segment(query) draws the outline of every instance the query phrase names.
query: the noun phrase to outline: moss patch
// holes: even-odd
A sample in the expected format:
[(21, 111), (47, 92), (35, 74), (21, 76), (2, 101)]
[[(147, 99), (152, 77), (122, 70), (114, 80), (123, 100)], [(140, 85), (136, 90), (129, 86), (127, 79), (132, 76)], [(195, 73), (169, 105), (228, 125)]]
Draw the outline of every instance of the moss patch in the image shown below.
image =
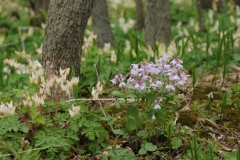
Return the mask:
[(183, 111), (179, 112), (179, 116), (178, 123), (179, 123), (184, 126), (187, 126), (193, 128), (196, 124), (198, 120), (198, 118), (196, 114), (191, 110), (185, 110), (187, 111)]
[(196, 86), (194, 89), (193, 93), (192, 100), (199, 100), (199, 101), (203, 100), (207, 100), (208, 99), (208, 95), (211, 91), (213, 94), (213, 99), (216, 100), (221, 100), (222, 98), (222, 97), (221, 93), (217, 92), (218, 90), (218, 88), (214, 86), (204, 85), (198, 85), (200, 86)]

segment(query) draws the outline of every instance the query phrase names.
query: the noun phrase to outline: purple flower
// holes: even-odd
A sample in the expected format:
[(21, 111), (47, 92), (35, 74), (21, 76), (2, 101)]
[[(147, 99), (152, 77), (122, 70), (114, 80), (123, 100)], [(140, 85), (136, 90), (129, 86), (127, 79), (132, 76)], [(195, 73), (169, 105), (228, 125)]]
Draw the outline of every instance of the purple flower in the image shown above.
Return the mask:
[(141, 85), (140, 87), (140, 91), (142, 91), (146, 90), (146, 86), (145, 85)]
[(115, 78), (111, 80), (110, 80), (113, 84), (117, 84), (117, 80)]
[(155, 120), (156, 119), (155, 115), (152, 115), (152, 120)]
[(168, 61), (168, 57), (165, 53), (161, 59), (160, 57), (159, 61), (162, 63), (166, 63)]
[(154, 109), (161, 109), (161, 106), (157, 103), (154, 107)]
[(120, 89), (121, 88), (125, 86), (127, 85), (123, 82), (120, 82), (119, 85)]
[(172, 81), (179, 81), (181, 79), (176, 75), (172, 74), (169, 76), (169, 80)]
[(138, 69), (131, 69), (130, 73), (132, 74), (130, 75), (137, 75), (138, 73)]
[(173, 85), (166, 85), (166, 91), (169, 92), (176, 90), (175, 89)]
[(156, 81), (157, 88), (158, 87), (160, 87), (164, 84), (160, 81)]
[(173, 66), (175, 66), (177, 64), (176, 60), (175, 59), (169, 63)]
[(152, 88), (155, 90), (156, 90), (157, 85), (153, 83), (151, 83), (150, 86)]
[(137, 84), (133, 87), (135, 88), (133, 89), (140, 90), (140, 85), (138, 84)]
[(148, 79), (148, 75), (143, 75), (142, 77), (142, 81), (143, 79), (144, 81)]

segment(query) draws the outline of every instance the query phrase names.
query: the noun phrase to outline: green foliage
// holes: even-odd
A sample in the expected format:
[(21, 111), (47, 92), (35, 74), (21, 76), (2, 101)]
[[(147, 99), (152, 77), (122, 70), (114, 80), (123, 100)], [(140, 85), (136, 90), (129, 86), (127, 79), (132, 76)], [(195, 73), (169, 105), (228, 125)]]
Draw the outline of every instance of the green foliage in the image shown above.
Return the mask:
[[(27, 91), (31, 97), (40, 90), (41, 86), (30, 84), (28, 74), (19, 74), (19, 70), (2, 63), (6, 59), (13, 59), (25, 65), (27, 61), (21, 57), (17, 57), (13, 52), (24, 50), (30, 54), (32, 59), (41, 60), (35, 49), (40, 47), (43, 40), (44, 32), (42, 28), (31, 27), (21, 30), (21, 27), (30, 25), (30, 13), (28, 1), (9, 1), (14, 4), (4, 8), (6, 2), (0, 3), (0, 102), (8, 102), (13, 101), (17, 109), (14, 115), (0, 115), (0, 159), (6, 160), (15, 159), (70, 159), (74, 158), (88, 159), (99, 153), (103, 160), (111, 159), (115, 160), (134, 160), (141, 156), (141, 159), (177, 159), (212, 160), (219, 159), (218, 155), (227, 160), (235, 159), (240, 160), (240, 146), (236, 152), (229, 152), (216, 153), (220, 142), (202, 135), (203, 130), (209, 130), (209, 126), (201, 122), (201, 127), (198, 120), (202, 118), (209, 118), (218, 124), (221, 118), (222, 124), (233, 123), (229, 121), (225, 122), (225, 118), (231, 116), (239, 116), (240, 103), (239, 99), (240, 93), (238, 75), (234, 83), (229, 79), (230, 67), (239, 65), (240, 58), (239, 53), (239, 37), (237, 33), (238, 9), (215, 12), (202, 10), (204, 22), (204, 33), (198, 31), (198, 16), (196, 7), (191, 0), (180, 3), (170, 0), (171, 10), (171, 31), (173, 43), (168, 49), (168, 54), (173, 54), (183, 60), (185, 71), (193, 79), (188, 82), (196, 88), (197, 81), (205, 80), (205, 74), (209, 72), (217, 77), (221, 73), (221, 86), (218, 92), (222, 100), (211, 98), (207, 99), (207, 94), (212, 91), (197, 96), (200, 102), (193, 100), (194, 92), (188, 93), (189, 86), (181, 88), (172, 94), (167, 94), (164, 90), (138, 93), (112, 86), (110, 81), (116, 73), (127, 73), (129, 65), (151, 60), (153, 62), (163, 52), (160, 46), (152, 57), (144, 42), (144, 31), (139, 31), (130, 26), (126, 33), (121, 25), (120, 19), (127, 21), (135, 18), (135, 10), (131, 6), (132, 1), (125, 1), (121, 4), (115, 4), (109, 3), (110, 20), (117, 45), (110, 48), (111, 53), (105, 53), (102, 49), (98, 48), (95, 42), (84, 52), (81, 67), (79, 85), (73, 87), (74, 99), (80, 98), (90, 98), (92, 88), (99, 81), (103, 82), (104, 90), (100, 98), (107, 98), (112, 97), (119, 98), (117, 103), (104, 101), (105, 117), (98, 111), (98, 103), (88, 100), (72, 103), (81, 106), (81, 112), (71, 118), (68, 111), (72, 104), (64, 100), (45, 101), (42, 114), (39, 107), (35, 103), (30, 107), (23, 105), (24, 95)], [(161, 109), (157, 110), (153, 109), (157, 97), (162, 97)], [(230, 83), (231, 87), (228, 91), (222, 93), (221, 89), (226, 82)], [(193, 110), (182, 113), (177, 117), (177, 112), (185, 106)], [(123, 139), (127, 141), (127, 145), (134, 151), (130, 151), (124, 144), (119, 149), (119, 144)], [(20, 16), (19, 20), (11, 16), (11, 11), (16, 11)], [(183, 128), (186, 126), (197, 129), (197, 135), (192, 136), (194, 130)], [(235, 115), (224, 114), (228, 106)], [(92, 29), (92, 25), (87, 25), (86, 36)], [(116, 53), (116, 61), (112, 61), (112, 53)], [(6, 66), (10, 68), (10, 73), (5, 73)], [(72, 67), (71, 76), (76, 74)], [(207, 103), (202, 103), (202, 99), (206, 98)], [(186, 144), (185, 139), (189, 139), (189, 145)], [(106, 150), (111, 144), (113, 149)], [(105, 150), (109, 155), (102, 155)], [(48, 13), (42, 12), (45, 18)], [(113, 110), (110, 115), (108, 110)], [(219, 117), (219, 112), (223, 116)], [(152, 119), (154, 114), (156, 119)]]
[(21, 132), (27, 133), (29, 129), (28, 128), (25, 123), (20, 123), (19, 118), (20, 118), (19, 116), (15, 114), (16, 115), (8, 116), (4, 116), (0, 118), (0, 131), (1, 129), (0, 135), (1, 137), (5, 135), (5, 134), (13, 131), (14, 132), (23, 131)]
[(171, 143), (172, 147), (172, 149), (176, 149), (180, 147), (182, 144), (182, 140), (180, 138), (177, 138), (173, 139)]

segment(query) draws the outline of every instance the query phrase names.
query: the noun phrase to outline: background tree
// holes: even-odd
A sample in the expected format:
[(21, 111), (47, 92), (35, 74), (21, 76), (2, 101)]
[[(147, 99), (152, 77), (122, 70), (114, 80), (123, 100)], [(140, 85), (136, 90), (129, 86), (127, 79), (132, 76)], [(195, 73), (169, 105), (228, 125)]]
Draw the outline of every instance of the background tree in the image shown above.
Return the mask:
[(163, 43), (167, 46), (169, 45), (171, 36), (170, 19), (170, 13), (169, 0), (147, 0), (146, 14), (145, 17), (145, 42), (147, 46), (151, 46), (153, 50), (156, 50), (155, 41), (157, 41)]
[(142, 30), (144, 27), (144, 8), (142, 0), (135, 0), (136, 8), (136, 29)]
[(34, 13), (34, 17), (33, 15), (30, 19), (30, 24), (34, 26), (41, 26), (41, 23), (45, 23), (45, 16), (42, 11), (47, 11), (48, 9), (48, 7), (50, 0), (29, 0), (29, 2), (30, 6)]
[(29, 0), (30, 5), (32, 9), (33, 10), (35, 15), (40, 15), (41, 14), (41, 10), (46, 10), (47, 11), (50, 0)]
[(42, 63), (45, 70), (45, 76), (51, 76), (55, 74), (59, 74), (60, 66), (62, 69), (69, 68), (74, 68), (76, 76), (79, 76), (80, 72), (80, 62), (81, 52), (83, 40), (84, 31), (88, 20), (91, 14), (92, 9), (93, 5), (93, 0), (51, 0), (49, 6), (48, 14), (47, 19), (44, 38), (43, 44)]
[(97, 33), (97, 43), (98, 47), (104, 47), (104, 43), (111, 43), (111, 45), (114, 45), (114, 36), (111, 29), (109, 20), (108, 9), (107, 5), (106, 0), (94, 0), (94, 6), (92, 12), (93, 28), (96, 35)]

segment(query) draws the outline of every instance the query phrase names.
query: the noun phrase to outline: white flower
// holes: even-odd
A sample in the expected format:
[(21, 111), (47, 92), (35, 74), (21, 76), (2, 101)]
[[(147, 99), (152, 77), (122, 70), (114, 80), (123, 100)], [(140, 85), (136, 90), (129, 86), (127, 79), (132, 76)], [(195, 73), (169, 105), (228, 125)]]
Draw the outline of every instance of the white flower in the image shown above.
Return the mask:
[(102, 83), (99, 81), (96, 87), (96, 89), (100, 96), (101, 94), (102, 96), (103, 87)]
[(65, 76), (69, 75), (70, 69), (71, 68), (67, 68), (62, 70), (60, 66), (60, 76), (64, 76), (65, 74)]
[(97, 100), (98, 98), (98, 94), (99, 94), (97, 90), (93, 89), (95, 88), (93, 86), (91, 94), (93, 98), (93, 100)]
[(79, 81), (79, 77), (73, 77), (71, 80), (72, 85), (78, 85)]
[(36, 106), (39, 106), (44, 104), (44, 97), (42, 96), (38, 96), (37, 92), (36, 95), (35, 93), (32, 97), (32, 100), (35, 102)]
[(69, 110), (70, 117), (72, 117), (79, 113), (80, 109), (80, 106), (76, 106), (72, 105), (72, 110), (69, 109), (68, 112)]
[(8, 102), (7, 105), (4, 105), (2, 102), (0, 105), (0, 113), (5, 114), (12, 114), (10, 115), (14, 114), (15, 110), (16, 107), (13, 107), (12, 100), (9, 104)]

